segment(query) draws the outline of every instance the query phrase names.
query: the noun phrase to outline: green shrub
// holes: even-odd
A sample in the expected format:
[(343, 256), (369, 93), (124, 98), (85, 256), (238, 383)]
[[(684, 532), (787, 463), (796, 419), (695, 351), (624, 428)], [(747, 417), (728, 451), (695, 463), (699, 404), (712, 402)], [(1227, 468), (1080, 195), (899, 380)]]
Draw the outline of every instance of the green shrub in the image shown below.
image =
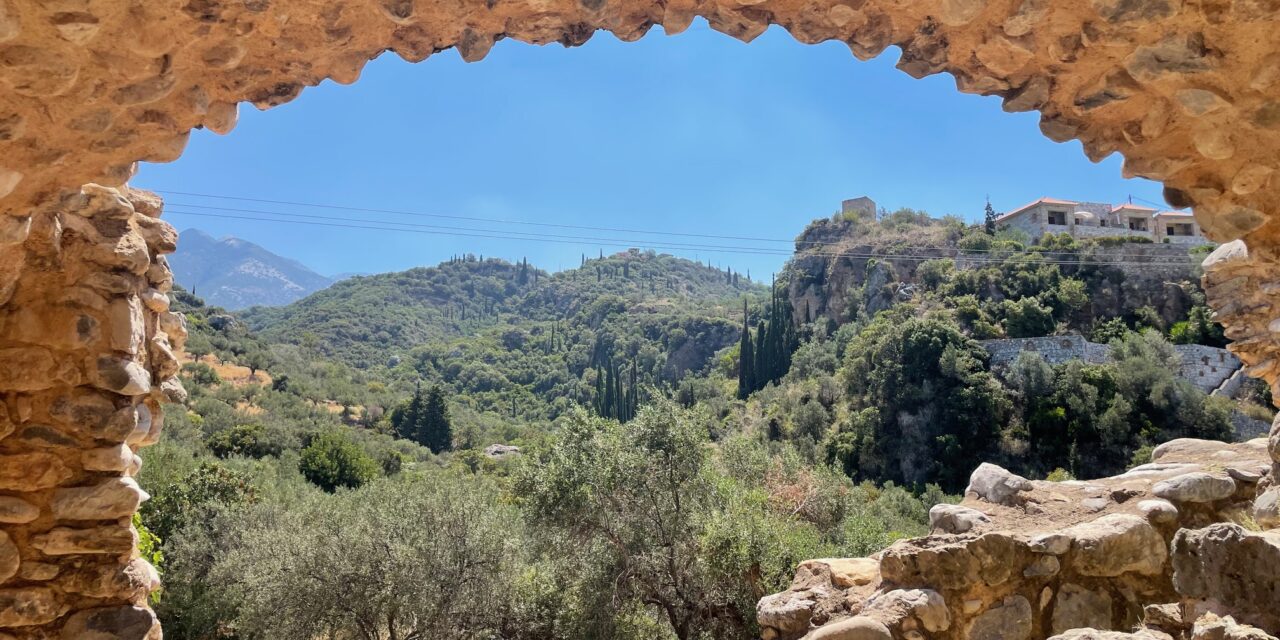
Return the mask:
[(213, 386), (221, 383), (220, 377), (214, 369), (208, 364), (201, 362), (191, 362), (183, 365), (182, 370), (191, 381), (198, 385), (205, 386)]
[(327, 491), (332, 492), (339, 488), (356, 488), (378, 477), (380, 469), (378, 463), (344, 435), (336, 431), (329, 431), (314, 436), (310, 444), (302, 452), (299, 464), (299, 470), (309, 481)]

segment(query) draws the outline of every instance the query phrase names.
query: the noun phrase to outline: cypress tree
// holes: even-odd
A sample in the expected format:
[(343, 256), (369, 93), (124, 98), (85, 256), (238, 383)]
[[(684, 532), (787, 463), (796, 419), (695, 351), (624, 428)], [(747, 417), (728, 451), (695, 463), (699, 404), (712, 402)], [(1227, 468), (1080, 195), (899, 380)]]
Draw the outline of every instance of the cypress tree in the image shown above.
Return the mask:
[(420, 421), (420, 435), (419, 442), (430, 449), (434, 453), (438, 454), (452, 449), (452, 436), (451, 421), (443, 391), (437, 386), (433, 386), (428, 393)]
[(994, 235), (997, 229), (996, 219), (998, 218), (988, 198), (985, 208), (984, 231), (989, 235)]
[(762, 389), (770, 380), (769, 373), (771, 370), (771, 366), (769, 362), (769, 349), (766, 340), (767, 329), (765, 321), (762, 319), (757, 322), (756, 334), (755, 355), (755, 381), (754, 390)]
[(740, 342), (740, 353), (738, 399), (745, 399), (755, 390), (754, 357), (748, 315), (747, 304), (744, 298), (743, 309), (743, 319), (742, 334)]
[(398, 437), (417, 442), (418, 438), (418, 425), (424, 410), (425, 399), (419, 382), (415, 388), (414, 394), (409, 402), (395, 409), (392, 413), (391, 419), (393, 430)]

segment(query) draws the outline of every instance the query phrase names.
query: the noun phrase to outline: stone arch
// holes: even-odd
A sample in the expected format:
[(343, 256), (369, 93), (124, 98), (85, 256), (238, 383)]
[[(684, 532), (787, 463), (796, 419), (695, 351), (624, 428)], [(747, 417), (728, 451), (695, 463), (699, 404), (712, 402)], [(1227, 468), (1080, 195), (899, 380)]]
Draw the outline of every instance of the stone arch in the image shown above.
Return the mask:
[(839, 39), (863, 60), (898, 45), (902, 52), (899, 68), (915, 77), (948, 71), (963, 92), (1002, 96), (1006, 111), (1040, 111), (1042, 133), (1056, 141), (1079, 139), (1091, 160), (1121, 152), (1126, 174), (1163, 181), (1171, 205), (1193, 205), (1204, 232), (1218, 240), (1248, 239), (1222, 248), (1207, 264), (1211, 298), (1251, 372), (1274, 382), (1280, 374), (1280, 348), (1270, 338), (1273, 257), (1280, 246), (1280, 218), (1268, 214), (1280, 189), (1280, 41), (1275, 38), (1280, 6), (1264, 0), (630, 0), (0, 0), (0, 406), (0, 639), (156, 639), (161, 632), (145, 601), (158, 582), (154, 570), (136, 556), (130, 517), (145, 496), (131, 478), (139, 465), (134, 449), (156, 441), (163, 419), (158, 403), (183, 398), (174, 352), (186, 339), (182, 318), (168, 311), (169, 272), (162, 255), (175, 249), (176, 233), (158, 218), (162, 204), (153, 195), (126, 187), (138, 161), (175, 161), (195, 126), (225, 134), (234, 127), (239, 102), (269, 109), (327, 78), (351, 84), (368, 60), (389, 49), (412, 63), (454, 47), (466, 61), (481, 60), (499, 38), (578, 46), (600, 29), (632, 41), (657, 24), (676, 34), (701, 15), (717, 30), (747, 42), (775, 23), (806, 44)]

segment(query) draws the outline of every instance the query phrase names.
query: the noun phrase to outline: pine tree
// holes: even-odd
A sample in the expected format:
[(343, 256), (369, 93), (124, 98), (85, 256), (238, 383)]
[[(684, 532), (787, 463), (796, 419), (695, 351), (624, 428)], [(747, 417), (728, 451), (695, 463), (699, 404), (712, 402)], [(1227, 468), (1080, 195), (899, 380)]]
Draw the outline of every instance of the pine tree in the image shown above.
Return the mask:
[(997, 217), (996, 213), (988, 199), (985, 209), (984, 231), (989, 235), (994, 235), (997, 229), (996, 221)]

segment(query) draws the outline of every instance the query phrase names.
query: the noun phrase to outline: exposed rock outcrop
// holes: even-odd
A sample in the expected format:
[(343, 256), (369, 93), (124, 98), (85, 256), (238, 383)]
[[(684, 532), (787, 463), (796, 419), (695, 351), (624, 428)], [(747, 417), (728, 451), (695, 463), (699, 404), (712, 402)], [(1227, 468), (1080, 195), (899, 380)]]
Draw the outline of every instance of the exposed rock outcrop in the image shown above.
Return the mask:
[[(975, 470), (961, 505), (937, 505), (931, 512), (931, 535), (898, 542), (870, 559), (812, 561), (802, 565), (790, 590), (762, 599), (757, 610), (765, 639), (872, 638), (956, 640), (1027, 640), (1054, 637), (1064, 640), (1149, 640), (1179, 638), (1261, 638), (1280, 629), (1280, 532), (1251, 532), (1238, 524), (1268, 492), (1259, 489), (1272, 481), (1268, 441), (1262, 438), (1236, 444), (1187, 439), (1172, 441), (1156, 449), (1151, 462), (1114, 477), (1087, 481), (1031, 481), (987, 463)], [(837, 580), (831, 566), (860, 566), (861, 583)]]

